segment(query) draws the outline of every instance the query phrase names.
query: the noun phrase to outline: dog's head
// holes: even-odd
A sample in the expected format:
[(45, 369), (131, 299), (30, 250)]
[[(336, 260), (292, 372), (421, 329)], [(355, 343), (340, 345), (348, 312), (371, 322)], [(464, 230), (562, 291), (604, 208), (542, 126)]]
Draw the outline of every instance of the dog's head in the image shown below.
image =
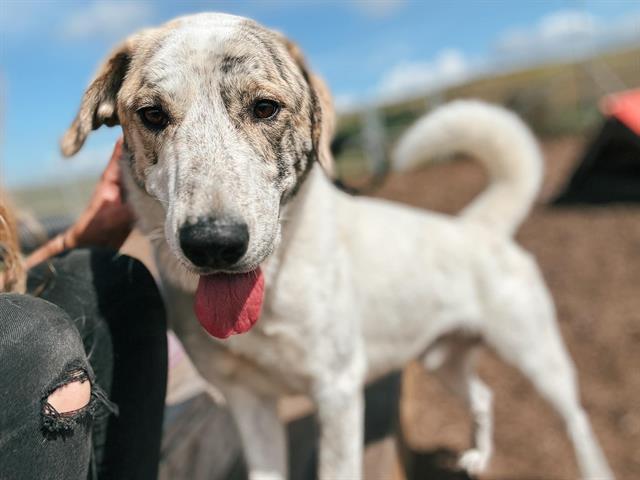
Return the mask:
[(322, 82), (308, 71), (299, 49), (280, 34), (269, 30), (248, 19), (222, 14), (201, 14), (178, 19), (159, 28), (142, 31), (129, 38), (115, 50), (102, 66), (84, 95), (78, 115), (62, 140), (62, 152), (69, 157), (79, 150), (90, 132), (104, 124), (122, 126), (131, 175), (138, 185), (162, 204), (165, 210), (164, 234), (172, 252), (195, 273), (204, 274), (218, 271), (241, 272), (253, 270), (272, 252), (280, 231), (280, 209), (295, 194), (316, 159), (328, 170), (331, 160), (329, 145), (333, 127), (333, 112), (328, 92)]

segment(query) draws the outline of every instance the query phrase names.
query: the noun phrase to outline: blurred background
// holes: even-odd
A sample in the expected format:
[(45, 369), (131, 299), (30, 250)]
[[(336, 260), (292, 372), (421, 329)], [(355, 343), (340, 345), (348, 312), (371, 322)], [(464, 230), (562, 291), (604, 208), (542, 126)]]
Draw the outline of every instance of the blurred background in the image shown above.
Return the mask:
[[(67, 224), (83, 208), (118, 135), (118, 129), (100, 129), (73, 160), (62, 160), (56, 142), (75, 115), (81, 96), (97, 65), (116, 42), (139, 28), (198, 11), (223, 11), (250, 17), (285, 34), (300, 44), (314, 70), (329, 81), (340, 117), (334, 146), (339, 179), (348, 189), (453, 214), (484, 187), (484, 174), (469, 158), (405, 174), (391, 172), (388, 152), (401, 132), (426, 111), (453, 98), (474, 97), (500, 103), (522, 115), (540, 139), (547, 163), (545, 180), (538, 204), (518, 234), (518, 240), (537, 257), (556, 301), (562, 332), (578, 368), (583, 400), (614, 469), (620, 479), (640, 478), (640, 253), (640, 13), (638, 1), (601, 0), (446, 1), (390, 0), (206, 2), (51, 1), (1, 0), (0, 5), (0, 80), (1, 148), (0, 183), (7, 187), (25, 218), (35, 218), (51, 232)], [(576, 463), (560, 422), (520, 375), (485, 352), (479, 372), (495, 390), (496, 452), (486, 479), (577, 478)], [(433, 478), (465, 478), (453, 467), (456, 454), (468, 445), (469, 419), (450, 394), (412, 365), (404, 372), (403, 397), (400, 414), (406, 472), (397, 459), (379, 470), (379, 478)], [(189, 445), (188, 463), (174, 438), (187, 431), (170, 424), (165, 453), (165, 478), (197, 478), (187, 465), (195, 463), (197, 439)], [(172, 403), (181, 405), (204, 387), (183, 381)], [(173, 355), (174, 380), (191, 375), (183, 372), (182, 355)], [(169, 454), (180, 449), (184, 457), (171, 463)], [(189, 409), (182, 408), (168, 417), (173, 421)], [(200, 414), (192, 404), (190, 418)]]

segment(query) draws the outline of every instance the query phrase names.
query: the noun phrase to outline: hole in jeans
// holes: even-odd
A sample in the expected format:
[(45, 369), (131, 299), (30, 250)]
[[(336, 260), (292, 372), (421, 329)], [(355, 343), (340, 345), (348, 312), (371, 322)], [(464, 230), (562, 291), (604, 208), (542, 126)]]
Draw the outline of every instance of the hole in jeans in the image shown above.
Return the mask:
[(79, 380), (75, 380), (69, 383), (63, 385), (54, 390), (47, 398), (47, 403), (60, 414), (67, 414), (72, 413), (85, 407), (89, 404), (91, 397), (91, 382), (86, 378)]
[(118, 410), (117, 406), (109, 401), (104, 391), (95, 383), (85, 369), (79, 368), (71, 368), (60, 377), (51, 387), (47, 396), (42, 399), (42, 422), (43, 432), (48, 439), (71, 436), (76, 426), (83, 425), (88, 431), (94, 417), (111, 414), (117, 414)]
[(43, 427), (47, 438), (56, 438), (60, 435), (64, 437), (73, 434), (74, 427), (79, 423), (89, 425), (95, 404), (92, 400), (92, 384), (87, 372), (83, 369), (76, 368), (63, 374), (63, 375), (42, 401)]

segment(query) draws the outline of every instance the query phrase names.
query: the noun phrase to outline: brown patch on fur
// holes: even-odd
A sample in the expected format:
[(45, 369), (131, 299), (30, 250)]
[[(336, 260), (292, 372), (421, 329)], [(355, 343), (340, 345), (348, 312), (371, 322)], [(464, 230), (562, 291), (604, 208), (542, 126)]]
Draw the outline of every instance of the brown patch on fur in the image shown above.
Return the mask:
[(243, 55), (239, 56), (225, 55), (220, 62), (220, 68), (222, 72), (226, 74), (236, 70), (242, 73), (248, 71), (247, 63), (252, 59), (248, 56)]
[[(250, 143), (257, 155), (276, 167), (274, 171), (274, 180), (283, 193), (282, 203), (293, 197), (306, 178), (314, 162), (318, 160), (330, 176), (333, 172), (330, 144), (334, 128), (334, 114), (328, 90), (320, 79), (309, 73), (306, 63), (299, 48), (279, 33), (267, 30), (247, 19), (243, 26), (245, 30), (240, 41), (236, 39), (228, 45), (223, 58), (233, 61), (234, 68), (223, 69), (227, 75), (220, 80), (219, 91), (228, 114), (237, 131), (250, 137)], [(279, 101), (282, 106), (280, 114), (273, 120), (256, 122), (250, 115), (251, 103), (259, 98), (269, 98)], [(235, 59), (242, 59), (243, 63), (247, 57), (257, 66), (246, 71), (246, 66), (238, 70)]]
[(335, 132), (335, 112), (330, 92), (324, 81), (319, 77), (309, 71), (304, 57), (300, 48), (294, 43), (283, 37), (286, 46), (289, 53), (300, 69), (311, 90), (313, 107), (312, 118), (312, 132), (317, 152), (318, 160), (325, 171), (329, 176), (333, 176), (334, 172), (333, 158), (331, 152), (331, 142)]
[(142, 62), (151, 57), (160, 46), (163, 35), (170, 27), (165, 27), (161, 30), (157, 29), (144, 30), (128, 38), (112, 51), (100, 68), (84, 94), (76, 117), (61, 140), (61, 150), (64, 156), (74, 155), (83, 145), (89, 133), (103, 125), (112, 126), (120, 124), (120, 119), (118, 113), (118, 94), (135, 55)]
[(128, 68), (131, 57), (131, 47), (128, 41), (121, 45), (102, 67), (95, 79), (84, 94), (79, 111), (71, 126), (67, 131), (61, 141), (61, 148), (63, 155), (70, 156), (74, 154), (81, 148), (89, 133), (103, 124), (110, 126), (117, 125), (119, 121), (116, 109), (116, 97)]

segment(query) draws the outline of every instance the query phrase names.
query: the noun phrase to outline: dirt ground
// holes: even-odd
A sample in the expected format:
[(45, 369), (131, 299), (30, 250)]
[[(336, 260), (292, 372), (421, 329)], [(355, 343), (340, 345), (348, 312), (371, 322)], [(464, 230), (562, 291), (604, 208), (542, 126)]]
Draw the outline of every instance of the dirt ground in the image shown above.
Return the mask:
[[(545, 205), (562, 187), (583, 147), (581, 140), (564, 139), (545, 143), (544, 151), (548, 166), (540, 202), (517, 234), (517, 240), (537, 258), (557, 305), (559, 322), (566, 343), (577, 367), (582, 400), (611, 465), (620, 480), (640, 478), (640, 205), (557, 208)], [(522, 376), (486, 350), (480, 355), (479, 373), (494, 390), (495, 426), (495, 453), (484, 479), (578, 479), (574, 456), (561, 422)], [(401, 416), (407, 442), (413, 450), (452, 462), (456, 454), (466, 447), (470, 433), (469, 419), (459, 404), (435, 379), (427, 377), (416, 364), (406, 369)], [(484, 175), (476, 165), (464, 160), (405, 174), (393, 174), (377, 195), (421, 207), (454, 213), (484, 186)], [(459, 478), (450, 466), (437, 478)]]

